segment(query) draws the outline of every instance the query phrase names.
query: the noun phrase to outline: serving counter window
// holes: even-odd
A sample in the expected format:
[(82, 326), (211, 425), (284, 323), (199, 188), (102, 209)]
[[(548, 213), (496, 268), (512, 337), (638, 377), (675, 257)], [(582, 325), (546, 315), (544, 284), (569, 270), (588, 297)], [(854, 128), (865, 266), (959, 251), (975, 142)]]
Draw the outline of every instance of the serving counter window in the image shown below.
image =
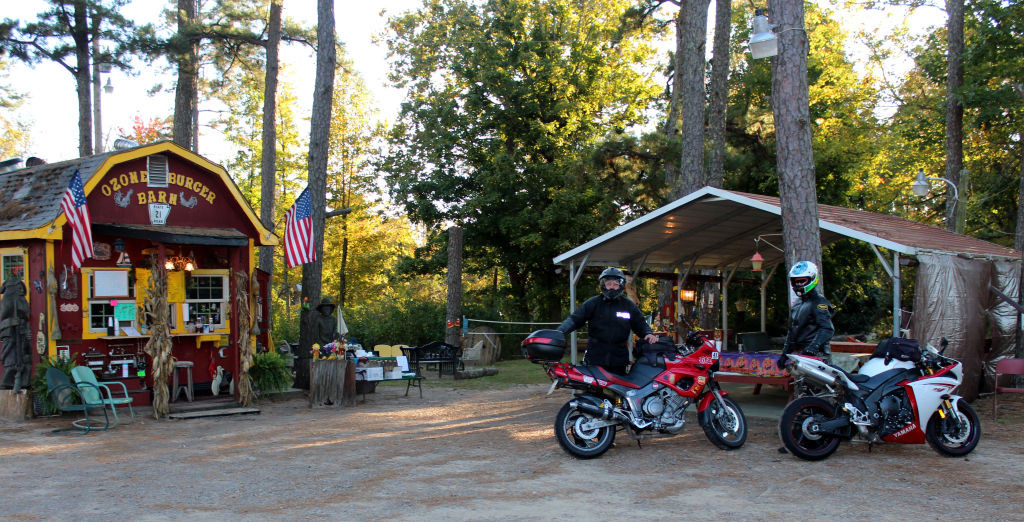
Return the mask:
[(131, 280), (129, 269), (82, 269), (87, 277), (86, 283), (87, 287), (88, 332), (103, 335), (117, 334), (109, 329), (113, 328), (136, 327), (136, 304), (135, 300), (136, 290)]

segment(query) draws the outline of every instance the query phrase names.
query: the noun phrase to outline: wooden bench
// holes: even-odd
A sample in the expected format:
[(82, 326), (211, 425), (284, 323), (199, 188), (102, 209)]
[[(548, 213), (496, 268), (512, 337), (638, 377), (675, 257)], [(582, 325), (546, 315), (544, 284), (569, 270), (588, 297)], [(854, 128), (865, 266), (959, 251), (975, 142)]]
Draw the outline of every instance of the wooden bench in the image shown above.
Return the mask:
[(454, 376), (456, 372), (465, 368), (461, 360), (462, 352), (460, 348), (438, 341), (434, 341), (421, 346), (413, 347), (401, 347), (402, 352), (408, 359), (410, 369), (415, 368), (416, 375), (423, 375), (422, 370), (430, 365), (437, 365), (439, 379), (447, 369)]

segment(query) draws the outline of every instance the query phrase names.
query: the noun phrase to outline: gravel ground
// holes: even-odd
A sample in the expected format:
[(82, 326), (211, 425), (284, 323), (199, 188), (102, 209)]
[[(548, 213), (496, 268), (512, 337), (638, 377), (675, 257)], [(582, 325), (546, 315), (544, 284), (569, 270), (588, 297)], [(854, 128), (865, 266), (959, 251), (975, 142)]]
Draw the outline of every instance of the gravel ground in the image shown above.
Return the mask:
[(991, 421), (991, 398), (974, 403), (983, 423), (982, 442), (968, 458), (943, 458), (926, 445), (843, 444), (833, 457), (822, 462), (806, 462), (777, 452), (776, 419), (748, 417), (750, 430), (745, 447), (728, 453), (710, 444), (692, 417), (683, 434), (638, 445), (623, 435), (605, 456), (585, 462), (566, 456), (553, 437), (552, 421), (568, 392), (545, 396), (546, 386), (530, 386), (482, 392), (427, 387), (423, 398), (402, 396), (403, 388), (382, 385), (354, 408), (310, 410), (303, 399), (259, 403), (262, 414), (175, 421), (138, 417), (135, 423), (87, 436), (48, 434), (49, 428), (66, 426), (71, 418), (46, 418), (23, 422), (0, 421), (0, 476), (7, 485), (0, 511), (3, 520), (69, 519), (82, 520), (246, 519), (257, 520), (332, 519), (467, 520), (628, 519), (655, 520), (694, 517), (716, 520), (838, 519), (851, 520), (1024, 520), (1024, 431), (1024, 398), (1007, 399), (998, 424)]

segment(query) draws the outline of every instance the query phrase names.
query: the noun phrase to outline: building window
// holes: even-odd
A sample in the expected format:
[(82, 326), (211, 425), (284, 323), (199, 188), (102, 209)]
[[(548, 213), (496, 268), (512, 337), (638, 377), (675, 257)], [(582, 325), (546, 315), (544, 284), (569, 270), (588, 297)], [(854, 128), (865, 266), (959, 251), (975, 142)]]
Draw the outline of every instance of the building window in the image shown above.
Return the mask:
[[(122, 328), (129, 326), (136, 327), (138, 323), (135, 295), (135, 288), (133, 284), (126, 285), (129, 295), (125, 298), (95, 297), (95, 287), (96, 283), (95, 272), (88, 271), (88, 290), (89, 332), (96, 333), (106, 333), (108, 327), (116, 326)], [(132, 310), (132, 320), (123, 319), (115, 322), (115, 313), (114, 300), (118, 307), (124, 307)], [(119, 335), (120, 332), (115, 331), (114, 335)]]
[(187, 313), (185, 317), (186, 324), (190, 324), (199, 327), (210, 325), (210, 329), (217, 329), (226, 327), (225, 314), (227, 299), (227, 278), (221, 275), (194, 274), (186, 278), (186, 299)]
[(2, 279), (0, 282), (5, 281), (14, 275), (18, 275), (18, 277), (24, 279), (24, 255), (20, 254), (4, 254), (2, 257)]

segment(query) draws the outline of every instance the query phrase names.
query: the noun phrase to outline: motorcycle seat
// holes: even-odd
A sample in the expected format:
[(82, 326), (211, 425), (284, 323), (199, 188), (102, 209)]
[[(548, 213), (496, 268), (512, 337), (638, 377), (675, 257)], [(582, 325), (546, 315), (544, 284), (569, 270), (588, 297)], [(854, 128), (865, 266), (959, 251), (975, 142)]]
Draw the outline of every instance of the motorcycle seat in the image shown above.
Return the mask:
[(631, 381), (630, 377), (616, 374), (600, 366), (577, 366), (577, 369), (583, 374), (615, 384), (626, 386), (632, 388), (640, 388), (641, 386)]

